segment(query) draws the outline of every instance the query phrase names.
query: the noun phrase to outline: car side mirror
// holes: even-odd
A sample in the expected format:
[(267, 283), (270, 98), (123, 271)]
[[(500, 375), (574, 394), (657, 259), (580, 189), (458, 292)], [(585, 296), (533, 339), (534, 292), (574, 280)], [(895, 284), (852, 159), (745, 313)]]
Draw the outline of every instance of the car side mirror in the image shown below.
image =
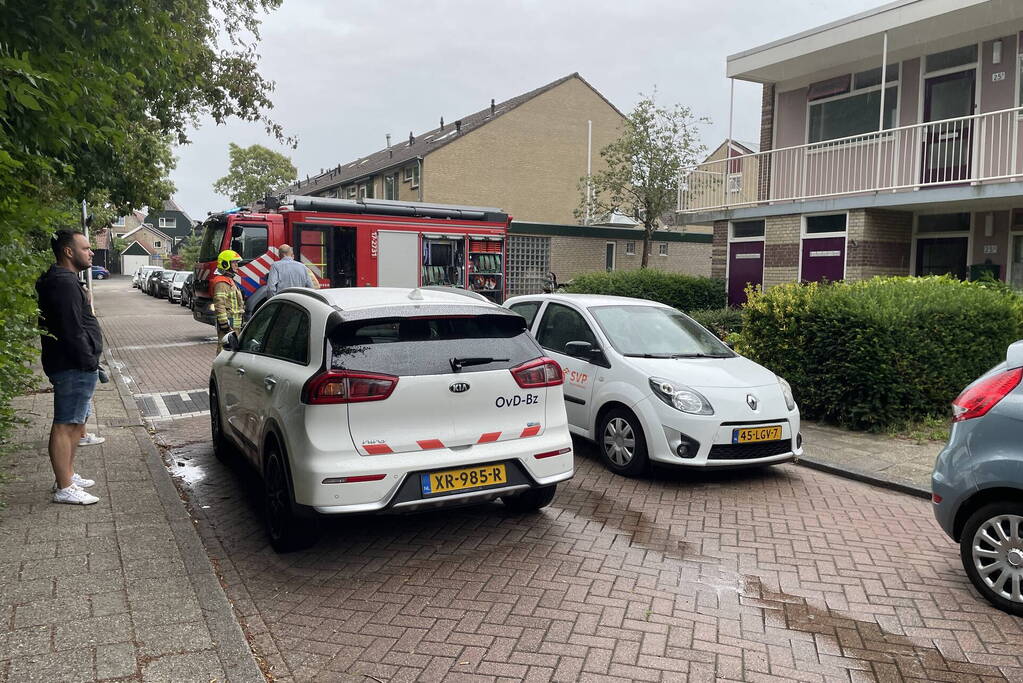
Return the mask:
[(242, 236), (243, 232), (243, 226), (237, 224), (232, 227), (231, 238), (238, 238)]
[(232, 331), (223, 337), (222, 344), (224, 349), (232, 352), (237, 351), (240, 347), (240, 343), (236, 332)]
[(589, 361), (600, 355), (601, 352), (599, 348), (595, 348), (591, 343), (583, 341), (572, 341), (565, 344), (565, 354), (574, 357)]

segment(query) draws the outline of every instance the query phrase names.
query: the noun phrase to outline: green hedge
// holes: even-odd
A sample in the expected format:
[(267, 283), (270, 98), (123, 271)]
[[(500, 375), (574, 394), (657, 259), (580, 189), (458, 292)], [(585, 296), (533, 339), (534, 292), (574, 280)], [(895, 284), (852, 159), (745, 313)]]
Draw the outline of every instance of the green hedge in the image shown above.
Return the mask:
[(718, 336), (721, 340), (726, 340), (734, 334), (739, 333), (742, 328), (742, 310), (725, 307), (725, 308), (690, 311), (688, 315)]
[(671, 273), (647, 268), (630, 271), (597, 272), (577, 276), (564, 290), (573, 293), (604, 294), (648, 299), (666, 304), (685, 312), (696, 310), (723, 308), (726, 302), (724, 280)]
[(950, 403), (966, 385), (1004, 358), (1007, 345), (1023, 337), (1023, 299), (1018, 295), (987, 283), (962, 282), (946, 276), (921, 278), (874, 278), (865, 282), (777, 286), (762, 293), (753, 291), (743, 311), (743, 324), (735, 349), (789, 380), (804, 416), (856, 429), (877, 429), (922, 417), (950, 415)]

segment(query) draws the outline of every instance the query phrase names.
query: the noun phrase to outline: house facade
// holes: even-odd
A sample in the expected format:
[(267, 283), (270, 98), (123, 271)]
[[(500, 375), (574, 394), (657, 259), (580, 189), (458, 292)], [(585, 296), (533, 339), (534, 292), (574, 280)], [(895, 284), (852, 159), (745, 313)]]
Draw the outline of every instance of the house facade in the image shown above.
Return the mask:
[(145, 217), (143, 222), (160, 232), (167, 239), (158, 241), (164, 241), (169, 240), (168, 253), (176, 253), (179, 244), (192, 234), (195, 223), (172, 199), (167, 199), (159, 210), (151, 210)]
[(539, 88), (459, 118), (443, 120), (437, 128), (402, 139), (384, 149), (287, 187), (285, 193), (354, 199), (363, 197), (497, 207), (520, 220), (559, 223), (576, 223), (574, 211), (580, 204), (579, 179), (586, 175), (589, 151), (595, 169), (600, 165), (599, 151), (619, 136), (624, 115), (576, 72)]
[(728, 77), (763, 84), (759, 151), (708, 160), (688, 172), (680, 190), (680, 216), (685, 223), (713, 224), (712, 274), (727, 279), (731, 304), (743, 303), (746, 284), (769, 286), (786, 282), (869, 278), (876, 275), (923, 275), (948, 273), (965, 278), (990, 274), (1023, 289), (1023, 142), (1021, 114), (1023, 3), (1012, 0), (898, 0), (869, 11), (730, 56), (727, 60)]

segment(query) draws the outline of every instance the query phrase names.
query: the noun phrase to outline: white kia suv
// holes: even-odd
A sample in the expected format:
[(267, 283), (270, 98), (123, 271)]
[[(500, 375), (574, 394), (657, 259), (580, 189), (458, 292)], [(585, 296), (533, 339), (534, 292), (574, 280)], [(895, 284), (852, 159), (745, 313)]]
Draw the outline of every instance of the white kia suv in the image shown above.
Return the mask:
[(215, 451), (219, 458), (236, 449), (252, 462), (263, 476), (267, 529), (273, 547), (280, 552), (304, 546), (315, 540), (316, 516), (381, 511), (409, 511), (501, 499), (512, 512), (534, 511), (551, 503), (557, 484), (573, 475), (572, 445), (563, 398), (561, 366), (544, 355), (518, 315), (463, 290), (347, 288), (327, 290), (289, 289), (266, 302), (238, 335), (226, 335), (223, 351), (214, 359), (210, 382), (211, 427)]
[(762, 366), (732, 351), (710, 332), (680, 311), (650, 300), (574, 293), (513, 297), (504, 304), (525, 318), (541, 347), (562, 366), (567, 413), (571, 431), (596, 443), (608, 469), (624, 475), (641, 474), (651, 461), (678, 466), (713, 468), (769, 465), (791, 460), (801, 454), (800, 415), (788, 383)]

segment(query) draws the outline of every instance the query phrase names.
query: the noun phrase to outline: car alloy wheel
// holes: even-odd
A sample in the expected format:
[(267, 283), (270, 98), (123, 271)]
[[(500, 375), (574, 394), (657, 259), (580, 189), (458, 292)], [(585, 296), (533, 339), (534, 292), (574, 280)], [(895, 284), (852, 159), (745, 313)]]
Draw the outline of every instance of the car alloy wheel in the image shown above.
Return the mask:
[(999, 515), (983, 522), (974, 534), (971, 546), (971, 553), (974, 565), (984, 584), (998, 596), (1015, 603), (1023, 604), (1023, 517), (1016, 515)]
[(617, 416), (608, 422), (604, 432), (603, 445), (606, 455), (611, 462), (620, 467), (625, 467), (631, 462), (635, 455), (636, 440), (634, 431), (629, 422)]
[(268, 456), (264, 473), (265, 500), (268, 532), (273, 542), (278, 542), (284, 537), (288, 518), (290, 514), (290, 507), (287, 497), (287, 481), (279, 455), (275, 452), (271, 452)]

